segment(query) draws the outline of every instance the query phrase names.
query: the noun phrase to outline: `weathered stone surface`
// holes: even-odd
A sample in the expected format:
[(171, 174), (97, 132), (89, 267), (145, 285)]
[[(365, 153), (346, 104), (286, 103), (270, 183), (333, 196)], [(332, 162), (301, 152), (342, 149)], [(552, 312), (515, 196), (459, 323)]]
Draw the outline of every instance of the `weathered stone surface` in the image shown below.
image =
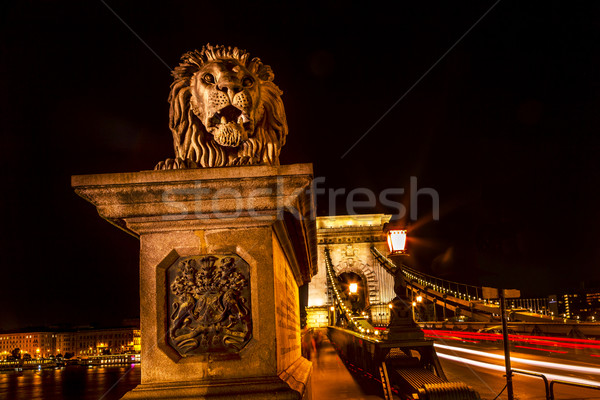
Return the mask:
[[(76, 192), (96, 206), (100, 215), (127, 232), (140, 238), (140, 279), (142, 342), (142, 384), (124, 398), (147, 399), (257, 398), (266, 399), (306, 397), (309, 392), (311, 364), (300, 356), (298, 287), (309, 280), (316, 270), (316, 243), (314, 221), (311, 217), (312, 196), (307, 191), (311, 184), (312, 170), (310, 164), (276, 167), (260, 166), (142, 172), (138, 173), (76, 176), (71, 179)], [(172, 283), (181, 275), (178, 263), (184, 261), (227, 263), (227, 256), (247, 264), (247, 272), (240, 272), (250, 291), (245, 294), (231, 281), (207, 297), (230, 306), (221, 322), (243, 330), (243, 319), (250, 315), (251, 335), (247, 335), (248, 342), (231, 352), (218, 346), (189, 354), (181, 349), (173, 338), (190, 332), (181, 327), (193, 323), (185, 315), (173, 317)], [(201, 321), (213, 323), (222, 317), (214, 317), (221, 308), (215, 305)], [(193, 298), (195, 313), (207, 293)], [(224, 295), (232, 286), (235, 295), (228, 301)], [(239, 300), (240, 296), (249, 296), (247, 303)], [(210, 335), (223, 339), (214, 330)], [(241, 309), (248, 306), (247, 316)]]
[(293, 365), (275, 377), (259, 377), (243, 379), (225, 380), (209, 382), (195, 382), (191, 380), (183, 382), (173, 382), (141, 385), (126, 394), (122, 399), (127, 400), (171, 400), (190, 399), (233, 400), (287, 400), (310, 399), (310, 394), (312, 366), (311, 362), (303, 358), (299, 358)]
[(145, 171), (134, 173), (87, 175), (72, 176), (72, 184), (77, 194), (96, 205), (99, 215), (116, 226), (137, 237), (147, 233), (187, 230), (198, 230), (272, 225), (276, 220), (284, 220), (289, 235), (294, 235), (293, 247), (301, 265), (310, 267), (301, 271), (303, 278), (307, 281), (317, 272), (317, 260), (313, 198), (310, 188), (312, 180), (312, 164), (296, 164), (283, 166), (256, 166), (221, 168), (156, 171)]

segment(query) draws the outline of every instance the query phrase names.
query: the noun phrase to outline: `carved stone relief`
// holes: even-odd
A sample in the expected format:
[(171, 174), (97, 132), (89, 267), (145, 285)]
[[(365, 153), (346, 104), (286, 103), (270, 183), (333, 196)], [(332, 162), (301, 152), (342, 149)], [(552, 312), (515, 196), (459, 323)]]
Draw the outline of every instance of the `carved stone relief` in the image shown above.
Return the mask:
[(169, 316), (168, 321), (168, 343), (182, 356), (190, 356), (208, 353), (238, 353), (251, 339), (252, 329), (250, 294), (250, 266), (238, 256), (233, 255), (216, 255), (181, 257), (167, 270)]

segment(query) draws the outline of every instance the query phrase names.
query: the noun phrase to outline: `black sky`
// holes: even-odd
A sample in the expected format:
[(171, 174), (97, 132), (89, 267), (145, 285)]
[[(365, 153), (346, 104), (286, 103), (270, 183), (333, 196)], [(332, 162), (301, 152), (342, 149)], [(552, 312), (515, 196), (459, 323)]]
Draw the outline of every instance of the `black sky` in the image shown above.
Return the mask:
[[(597, 186), (600, 178), (600, 2), (520, 1), (502, 0), (344, 159), (342, 155), (495, 3), (491, 1), (437, 2), (404, 2), (390, 10), (390, 3), (310, 2), (106, 2), (167, 65), (174, 68), (181, 54), (209, 43), (243, 47), (273, 67), (276, 83), (283, 89), (290, 134), (281, 156), (282, 164), (313, 162), (316, 176), (325, 176), (327, 189), (368, 187), (377, 193), (387, 188), (407, 188), (410, 176), (417, 176), (419, 187), (432, 187), (440, 194), (441, 221), (427, 223), (430, 205), (426, 199), (419, 203), (419, 222), (413, 224), (413, 255), (420, 267), (441, 276), (478, 284), (521, 288), (526, 295), (541, 295), (581, 286), (600, 286), (600, 193)], [(47, 1), (4, 1), (0, 8), (0, 174), (2, 185), (0, 235), (0, 329), (56, 323), (118, 323), (119, 319), (138, 316), (138, 241), (103, 221), (70, 187), (70, 175), (151, 170), (157, 161), (172, 156), (171, 136), (167, 126), (170, 71), (101, 1)], [(330, 212), (327, 196), (317, 198), (320, 215)], [(361, 213), (390, 211), (380, 206)]]

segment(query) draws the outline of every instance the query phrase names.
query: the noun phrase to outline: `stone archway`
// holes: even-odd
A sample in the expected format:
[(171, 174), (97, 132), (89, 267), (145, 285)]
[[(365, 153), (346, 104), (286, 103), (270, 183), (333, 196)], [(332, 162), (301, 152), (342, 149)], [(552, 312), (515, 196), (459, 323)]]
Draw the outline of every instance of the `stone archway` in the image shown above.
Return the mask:
[(376, 304), (380, 303), (380, 292), (377, 277), (372, 267), (365, 263), (363, 263), (351, 258), (344, 260), (334, 267), (335, 276), (340, 276), (342, 273), (351, 272), (360, 276), (366, 283), (367, 297), (368, 304)]

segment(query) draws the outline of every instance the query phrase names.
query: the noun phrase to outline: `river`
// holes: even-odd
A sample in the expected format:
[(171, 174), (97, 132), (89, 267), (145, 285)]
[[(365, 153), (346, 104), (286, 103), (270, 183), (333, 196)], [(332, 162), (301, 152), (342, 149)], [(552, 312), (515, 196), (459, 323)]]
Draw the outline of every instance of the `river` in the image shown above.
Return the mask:
[(98, 367), (74, 366), (68, 366), (64, 368), (39, 370), (26, 370), (22, 372), (0, 372), (0, 399), (11, 400), (116, 400), (140, 383), (141, 375), (141, 369), (139, 363), (128, 366)]

